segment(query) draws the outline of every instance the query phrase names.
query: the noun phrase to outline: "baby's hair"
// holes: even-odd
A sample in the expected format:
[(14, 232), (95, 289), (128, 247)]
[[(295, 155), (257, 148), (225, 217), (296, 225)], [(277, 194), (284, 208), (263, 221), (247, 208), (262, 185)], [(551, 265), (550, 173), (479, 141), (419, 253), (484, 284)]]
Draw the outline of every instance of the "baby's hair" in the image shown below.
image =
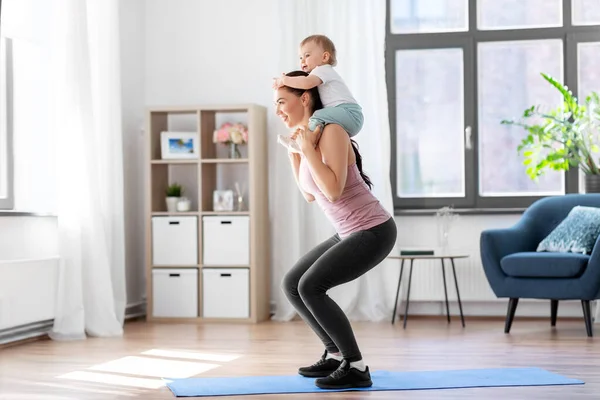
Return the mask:
[(334, 66), (337, 64), (336, 49), (334, 44), (326, 35), (320, 35), (312, 35), (307, 37), (301, 42), (300, 47), (310, 42), (313, 42), (322, 47), (324, 51), (328, 52), (330, 54), (329, 63), (330, 65)]

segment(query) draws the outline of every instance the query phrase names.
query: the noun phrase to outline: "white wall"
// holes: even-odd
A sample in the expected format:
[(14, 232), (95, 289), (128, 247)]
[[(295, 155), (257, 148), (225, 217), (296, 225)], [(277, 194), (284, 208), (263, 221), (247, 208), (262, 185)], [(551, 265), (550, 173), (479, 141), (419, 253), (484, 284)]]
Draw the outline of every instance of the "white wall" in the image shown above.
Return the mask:
[(56, 218), (50, 217), (18, 217), (0, 216), (0, 260), (7, 261), (26, 259), (33, 259), (54, 257), (58, 255), (58, 235)]
[(270, 85), (278, 59), (278, 24), (276, 20), (277, 0), (242, 0), (210, 1), (180, 0), (175, 2), (166, 0), (146, 0), (145, 101), (147, 105), (216, 104), (253, 102), (269, 106), (273, 103)]
[(2, 34), (12, 40), (13, 60), (13, 99), (14, 185), (15, 207), (20, 211), (30, 211), (42, 213), (51, 212), (55, 209), (55, 191), (56, 183), (54, 171), (54, 154), (51, 150), (53, 142), (49, 106), (52, 102), (51, 95), (51, 69), (39, 67), (50, 65), (51, 34), (53, 30), (51, 14), (53, 9), (53, 1), (19, 0), (4, 2), (2, 12)]

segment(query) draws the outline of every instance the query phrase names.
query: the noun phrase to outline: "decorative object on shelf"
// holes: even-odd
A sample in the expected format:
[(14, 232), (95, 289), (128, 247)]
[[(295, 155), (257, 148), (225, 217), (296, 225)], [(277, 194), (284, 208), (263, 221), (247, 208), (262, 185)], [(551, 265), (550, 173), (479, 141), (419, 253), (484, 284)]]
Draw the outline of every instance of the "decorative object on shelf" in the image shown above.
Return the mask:
[(458, 214), (454, 213), (452, 207), (447, 206), (440, 209), (436, 212), (436, 218), (438, 234), (438, 243), (442, 249), (442, 255), (448, 250), (449, 237), (453, 224), (458, 218)]
[[(503, 120), (501, 124), (518, 126), (525, 129), (527, 134), (516, 150), (523, 153), (524, 159), (523, 164), (527, 166), (526, 173), (534, 182), (547, 170), (566, 171), (573, 167), (579, 168), (585, 175), (586, 193), (600, 192), (600, 163), (598, 159), (600, 132), (600, 96), (597, 92), (593, 92), (581, 103), (568, 88), (549, 75), (542, 73), (542, 77), (562, 95), (563, 99), (562, 106), (547, 110), (541, 110), (538, 104), (524, 110), (521, 121)], [(530, 120), (532, 124), (527, 124), (524, 120)]]
[(183, 187), (178, 183), (170, 184), (166, 190), (166, 203), (168, 212), (176, 212), (178, 203), (182, 195), (183, 191)]
[(248, 130), (246, 126), (240, 123), (235, 123), (225, 122), (219, 129), (214, 131), (213, 138), (213, 142), (224, 144), (229, 146), (229, 158), (235, 159), (236, 158), (241, 158), (241, 153), (238, 146), (248, 143)]
[(213, 211), (233, 211), (233, 190), (215, 190), (213, 193)]
[(161, 133), (161, 155), (162, 159), (199, 159), (199, 138), (197, 133), (193, 132), (171, 132), (165, 131)]
[(235, 189), (237, 197), (237, 208), (236, 206), (237, 211), (244, 211), (244, 201), (242, 192), (240, 186), (238, 182), (236, 182), (235, 185)]
[(182, 197), (178, 199), (177, 206), (177, 211), (181, 212), (185, 212), (190, 211), (191, 206), (191, 202), (188, 198), (184, 197)]

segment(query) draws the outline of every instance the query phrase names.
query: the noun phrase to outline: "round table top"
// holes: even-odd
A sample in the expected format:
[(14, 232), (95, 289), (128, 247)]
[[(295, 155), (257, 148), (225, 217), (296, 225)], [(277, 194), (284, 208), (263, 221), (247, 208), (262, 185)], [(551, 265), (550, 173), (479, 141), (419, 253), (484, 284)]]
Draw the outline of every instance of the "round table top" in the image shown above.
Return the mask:
[(392, 259), (396, 259), (400, 260), (405, 259), (450, 259), (467, 258), (471, 256), (459, 253), (455, 254), (449, 253), (451, 254), (428, 255), (391, 255), (386, 258)]

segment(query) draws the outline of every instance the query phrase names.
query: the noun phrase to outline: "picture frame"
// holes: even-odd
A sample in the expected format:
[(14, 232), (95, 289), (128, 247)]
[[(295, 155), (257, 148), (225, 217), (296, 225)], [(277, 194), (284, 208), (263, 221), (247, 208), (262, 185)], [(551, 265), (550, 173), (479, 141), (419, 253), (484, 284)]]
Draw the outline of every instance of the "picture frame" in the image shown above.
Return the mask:
[(213, 211), (233, 211), (234, 207), (234, 194), (232, 190), (215, 190), (213, 193)]
[(183, 132), (163, 131), (161, 134), (161, 159), (199, 159), (199, 135), (195, 132)]

